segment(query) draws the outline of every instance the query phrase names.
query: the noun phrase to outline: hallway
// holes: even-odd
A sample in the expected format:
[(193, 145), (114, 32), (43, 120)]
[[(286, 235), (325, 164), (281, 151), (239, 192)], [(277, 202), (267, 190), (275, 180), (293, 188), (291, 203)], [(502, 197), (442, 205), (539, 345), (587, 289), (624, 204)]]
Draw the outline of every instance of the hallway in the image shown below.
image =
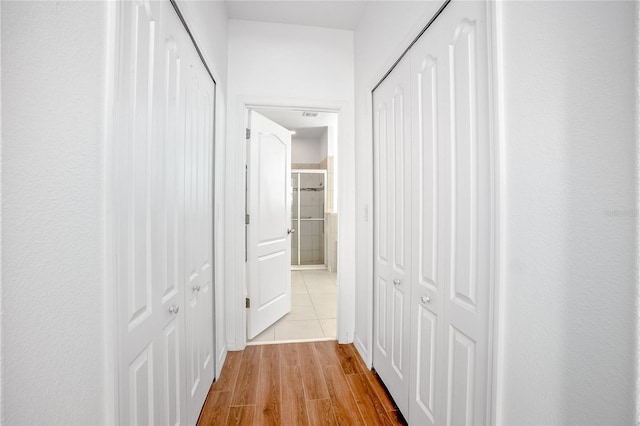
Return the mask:
[(366, 368), (352, 344), (340, 345), (333, 341), (315, 342), (273, 345), (249, 346), (243, 351), (229, 352), (220, 377), (212, 386), (199, 419), (198, 425), (335, 425), (376, 425), (406, 425), (394, 404), (374, 374)]
[(249, 343), (300, 340), (335, 339), (337, 323), (337, 296), (336, 273), (332, 273), (325, 270), (293, 270), (291, 273), (292, 311), (249, 342)]

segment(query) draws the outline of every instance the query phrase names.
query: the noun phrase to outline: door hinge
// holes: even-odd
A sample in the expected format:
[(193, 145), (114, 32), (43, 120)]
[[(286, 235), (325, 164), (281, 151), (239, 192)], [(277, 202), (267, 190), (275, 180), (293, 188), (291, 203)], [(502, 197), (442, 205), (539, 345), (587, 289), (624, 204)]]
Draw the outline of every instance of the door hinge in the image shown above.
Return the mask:
[(245, 223), (246, 225), (250, 224), (250, 216), (249, 214), (245, 214)]
[(247, 298), (245, 298), (245, 306), (246, 308), (250, 308), (250, 300), (247, 296)]
[(247, 128), (246, 129), (246, 140), (249, 140), (251, 137), (251, 129)]

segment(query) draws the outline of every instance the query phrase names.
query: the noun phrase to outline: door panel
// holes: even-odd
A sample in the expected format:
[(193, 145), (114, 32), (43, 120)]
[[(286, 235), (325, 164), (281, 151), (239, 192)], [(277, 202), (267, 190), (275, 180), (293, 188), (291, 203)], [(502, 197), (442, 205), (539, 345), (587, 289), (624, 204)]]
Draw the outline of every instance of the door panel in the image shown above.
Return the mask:
[(408, 264), (410, 250), (411, 194), (411, 143), (411, 129), (408, 114), (410, 107), (408, 98), (410, 73), (409, 61), (400, 61), (396, 68), (374, 93), (374, 110), (377, 114), (374, 129), (374, 141), (375, 163), (379, 174), (374, 181), (375, 201), (374, 229), (378, 231), (374, 239), (374, 252), (376, 256), (374, 267), (376, 319), (374, 330), (374, 367), (384, 382), (401, 411), (405, 412), (408, 405), (409, 353), (407, 345), (409, 341), (409, 308), (410, 270)]
[(187, 413), (187, 421), (193, 425), (197, 420), (214, 376), (213, 365), (213, 319), (212, 315), (213, 301), (211, 281), (213, 276), (212, 260), (212, 163), (214, 103), (213, 105), (214, 86), (199, 58), (195, 49), (191, 49), (188, 57), (189, 65), (187, 74), (186, 113), (185, 177), (187, 190), (185, 195), (186, 253), (185, 262), (187, 266), (185, 278), (186, 315)]
[(447, 98), (450, 112), (447, 125), (449, 130), (446, 174), (448, 183), (447, 217), (451, 218), (447, 238), (449, 246), (444, 249), (449, 253), (444, 278), (448, 294), (446, 298), (448, 355), (446, 359), (448, 372), (447, 415), (446, 422), (450, 424), (478, 424), (487, 422), (487, 408), (490, 395), (487, 391), (488, 373), (489, 310), (491, 249), (491, 205), (492, 195), (490, 190), (491, 170), (490, 162), (488, 77), (486, 19), (486, 3), (452, 2), (442, 15), (444, 41), (447, 49), (448, 72), (446, 76)]
[(291, 310), (291, 279), (290, 270), (291, 248), (291, 234), (287, 232), (291, 225), (291, 135), (288, 130), (254, 111), (250, 111), (250, 123), (252, 136), (248, 146), (249, 160), (248, 209), (252, 221), (248, 226), (248, 293), (251, 300), (251, 305), (248, 311), (247, 332), (249, 339), (255, 337)]
[(444, 424), (445, 416), (443, 408), (445, 383), (443, 371), (444, 361), (445, 304), (446, 292), (443, 288), (445, 229), (446, 220), (442, 213), (446, 195), (442, 167), (447, 162), (444, 155), (446, 140), (446, 91), (443, 87), (443, 75), (446, 64), (446, 57), (441, 35), (442, 25), (438, 19), (414, 46), (411, 55), (412, 72), (411, 89), (413, 151), (412, 174), (414, 186), (412, 226), (416, 230), (412, 243), (412, 275), (411, 304), (411, 367), (413, 371), (410, 386), (409, 421), (413, 424), (429, 425)]

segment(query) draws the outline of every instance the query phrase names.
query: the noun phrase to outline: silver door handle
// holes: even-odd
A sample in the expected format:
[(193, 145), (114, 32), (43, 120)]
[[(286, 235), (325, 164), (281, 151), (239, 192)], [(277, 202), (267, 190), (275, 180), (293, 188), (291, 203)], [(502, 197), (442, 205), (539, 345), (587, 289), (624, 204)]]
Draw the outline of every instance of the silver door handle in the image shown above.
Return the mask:
[(394, 285), (396, 286), (400, 285), (401, 281), (398, 279), (394, 279), (393, 282)]
[(290, 227), (287, 231), (287, 234), (290, 234), (295, 233), (295, 229), (290, 229)]
[(431, 301), (430, 297), (428, 296), (421, 296), (420, 301), (421, 299), (421, 302), (425, 304)]
[(179, 311), (179, 306), (175, 305), (171, 305), (173, 306), (170, 306), (169, 311), (170, 313), (177, 314)]
[(193, 291), (198, 292), (201, 290), (201, 286), (196, 284), (197, 285), (195, 285), (192, 287)]

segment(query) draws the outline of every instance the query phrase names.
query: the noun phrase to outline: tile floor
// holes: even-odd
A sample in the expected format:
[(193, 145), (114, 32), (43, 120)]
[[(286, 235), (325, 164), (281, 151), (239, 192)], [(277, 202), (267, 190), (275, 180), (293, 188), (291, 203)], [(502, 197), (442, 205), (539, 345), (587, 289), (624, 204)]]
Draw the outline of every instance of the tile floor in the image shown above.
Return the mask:
[(337, 323), (336, 319), (337, 305), (337, 296), (336, 273), (332, 273), (325, 270), (304, 270), (300, 271), (291, 271), (292, 299), (292, 307), (291, 312), (249, 342), (251, 343), (331, 338), (336, 338)]

